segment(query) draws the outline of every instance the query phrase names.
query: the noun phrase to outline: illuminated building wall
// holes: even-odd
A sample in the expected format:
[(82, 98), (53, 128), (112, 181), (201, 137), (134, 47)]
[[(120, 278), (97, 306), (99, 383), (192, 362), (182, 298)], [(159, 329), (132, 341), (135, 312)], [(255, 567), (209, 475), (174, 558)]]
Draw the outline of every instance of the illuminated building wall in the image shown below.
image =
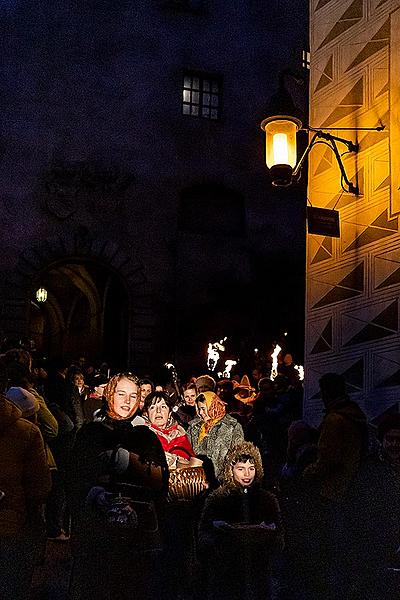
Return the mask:
[(334, 371), (344, 374), (353, 397), (372, 418), (399, 400), (400, 368), (399, 301), (400, 277), (400, 250), (399, 217), (400, 208), (399, 175), (400, 150), (399, 145), (400, 0), (311, 0), (311, 36), (310, 125), (317, 127), (374, 127), (385, 124), (385, 131), (335, 131), (331, 133), (359, 142), (359, 152), (342, 157), (347, 174), (361, 189), (358, 197), (341, 190), (339, 168), (331, 150), (322, 143), (312, 150), (309, 163), (309, 199), (312, 205), (338, 210), (340, 214), (340, 238), (307, 235), (306, 355), (307, 379), (305, 416), (316, 423), (321, 414), (318, 380), (323, 373)]

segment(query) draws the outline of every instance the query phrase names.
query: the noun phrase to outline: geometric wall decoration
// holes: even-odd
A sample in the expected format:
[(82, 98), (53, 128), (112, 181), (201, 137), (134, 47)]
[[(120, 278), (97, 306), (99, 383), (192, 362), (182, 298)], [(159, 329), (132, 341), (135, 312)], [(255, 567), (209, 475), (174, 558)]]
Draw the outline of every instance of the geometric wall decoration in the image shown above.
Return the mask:
[(323, 7), (331, 2), (333, 0), (319, 0), (318, 4), (317, 5), (315, 10), (317, 11)]
[(379, 92), (376, 97), (378, 97), (384, 94), (389, 91), (389, 81), (387, 81), (384, 86)]
[(387, 351), (376, 352), (373, 356), (373, 387), (378, 388), (391, 387), (400, 385), (400, 346), (395, 346), (394, 348)]
[(327, 318), (325, 326), (323, 329), (315, 343), (311, 351), (312, 355), (318, 354), (332, 350), (333, 337), (332, 330), (332, 318)]
[[(359, 197), (352, 194), (341, 191), (341, 192), (337, 194), (326, 204), (326, 208), (333, 209), (338, 209), (343, 208), (358, 201)], [(361, 168), (361, 172), (363, 171)]]
[(332, 237), (325, 237), (320, 243), (316, 241), (316, 247), (314, 251), (314, 255), (311, 259), (311, 264), (316, 264), (328, 259), (332, 258)]
[(315, 89), (315, 92), (319, 91), (325, 87), (327, 85), (333, 81), (333, 55), (331, 55), (324, 69)]
[(361, 77), (340, 102), (328, 117), (324, 121), (320, 127), (329, 127), (335, 124), (342, 119), (350, 115), (362, 107), (364, 103), (364, 84), (363, 77)]
[[(323, 412), (317, 383), (322, 374), (331, 371), (344, 374), (350, 391), (370, 417), (375, 417), (400, 401), (400, 114), (400, 0), (315, 0), (311, 3), (310, 20), (311, 70), (310, 113), (321, 128), (332, 128), (333, 134), (357, 142), (359, 146), (358, 154), (342, 158), (348, 179), (358, 185), (361, 193), (356, 195), (340, 191), (340, 171), (330, 150), (322, 147), (309, 155), (308, 197), (310, 204), (340, 211), (340, 238), (329, 241), (323, 237), (307, 234), (306, 339), (304, 416), (314, 424)], [(379, 126), (385, 126), (383, 131), (369, 130)]]
[[(349, 393), (357, 393), (362, 391), (364, 382), (364, 360), (362, 357), (352, 361), (342, 362), (342, 366), (339, 362), (333, 365), (332, 371), (341, 374), (345, 379), (347, 389)], [(321, 397), (319, 390), (309, 400), (315, 400)], [(326, 368), (321, 372), (320, 376), (325, 372), (327, 372)]]
[(390, 114), (389, 118), (390, 136), (390, 149), (389, 153), (391, 166), (391, 187), (390, 210), (392, 215), (400, 212), (400, 107), (400, 88), (399, 84), (400, 78), (400, 54), (399, 50), (400, 42), (400, 5), (397, 10), (390, 12), (391, 32), (391, 37), (389, 69), (390, 93)]
[(314, 172), (314, 176), (320, 175), (321, 174), (332, 168), (333, 160), (333, 153), (331, 149), (327, 147), (315, 171)]
[(372, 342), (399, 333), (398, 299), (394, 299), (383, 303), (375, 304), (369, 307), (342, 314), (342, 335), (343, 347), (348, 347), (356, 344)]
[(380, 254), (374, 257), (374, 288), (377, 290), (383, 289), (400, 283), (400, 249), (395, 249)]
[(353, 364), (341, 373), (344, 376), (349, 393), (354, 393), (362, 391), (364, 386), (364, 359), (360, 358)]
[[(359, 220), (362, 219), (362, 215), (357, 215), (358, 224), (354, 224), (353, 229), (357, 230), (357, 234), (355, 238), (343, 248), (343, 252), (349, 252), (360, 248), (368, 244), (379, 241), (384, 238), (398, 233), (398, 216), (390, 219), (388, 215), (388, 209), (386, 208), (368, 225), (360, 224)], [(349, 235), (349, 227), (352, 227), (351, 221), (345, 224), (348, 225), (347, 232)]]
[(348, 71), (371, 57), (377, 52), (383, 48), (389, 45), (390, 31), (390, 23), (389, 18), (375, 35), (371, 39), (363, 48), (354, 59), (347, 69)]
[(317, 49), (320, 50), (324, 46), (336, 38), (343, 33), (347, 31), (356, 24), (363, 18), (363, 0), (354, 0), (352, 4), (349, 7), (342, 15)]
[[(383, 141), (389, 138), (389, 132), (385, 131), (371, 131), (367, 133), (364, 137), (360, 136), (360, 151), (364, 151), (370, 148), (374, 145)], [(389, 116), (386, 112), (378, 121), (379, 122), (374, 121), (372, 126), (376, 126), (384, 124), (387, 127), (389, 123)]]
[(334, 278), (343, 273), (343, 270), (337, 271), (332, 271), (326, 274), (324, 273), (319, 281), (313, 280), (314, 286), (319, 286), (324, 293), (322, 297), (311, 307), (315, 309), (327, 306), (331, 304), (358, 297), (362, 295), (364, 287), (364, 263), (362, 262), (356, 266), (351, 268), (350, 272), (334, 284), (327, 281)]
[[(389, 187), (390, 185), (390, 175), (389, 175), (373, 190), (376, 192)], [(375, 162), (377, 162), (376, 160)]]
[(380, 156), (373, 160), (373, 179), (372, 183), (374, 192), (377, 192), (389, 188), (390, 184), (390, 175), (389, 171), (390, 165), (388, 158)]

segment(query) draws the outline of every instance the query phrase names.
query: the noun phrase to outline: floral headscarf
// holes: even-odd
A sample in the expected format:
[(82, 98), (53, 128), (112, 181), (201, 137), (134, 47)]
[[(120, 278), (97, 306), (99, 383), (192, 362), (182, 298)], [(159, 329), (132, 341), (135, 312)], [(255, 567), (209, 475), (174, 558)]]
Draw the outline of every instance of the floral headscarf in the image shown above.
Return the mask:
[(204, 438), (208, 433), (212, 427), (224, 417), (226, 413), (226, 404), (220, 399), (218, 395), (210, 391), (202, 393), (197, 397), (196, 402), (203, 402), (206, 406), (209, 417), (210, 417), (208, 421), (203, 422), (199, 433), (199, 437), (198, 442), (201, 443)]

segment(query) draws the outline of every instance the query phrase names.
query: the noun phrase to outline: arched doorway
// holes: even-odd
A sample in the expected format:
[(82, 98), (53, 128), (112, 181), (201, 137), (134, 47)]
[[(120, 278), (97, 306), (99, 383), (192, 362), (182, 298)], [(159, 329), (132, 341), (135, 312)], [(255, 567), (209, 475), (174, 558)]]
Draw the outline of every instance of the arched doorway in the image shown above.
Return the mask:
[[(102, 358), (115, 367), (132, 369), (136, 372), (148, 372), (154, 360), (154, 313), (149, 287), (146, 281), (144, 266), (136, 261), (131, 254), (127, 255), (117, 243), (88, 231), (84, 226), (62, 231), (62, 233), (23, 250), (14, 269), (0, 274), (7, 284), (0, 289), (1, 302), (0, 329), (5, 340), (22, 340), (31, 335), (39, 346), (51, 356), (62, 353), (74, 354), (84, 349), (92, 356)], [(48, 290), (48, 300), (42, 305), (35, 299), (35, 292), (41, 285)]]
[(121, 278), (109, 268), (95, 260), (81, 259), (71, 259), (55, 262), (37, 276), (35, 283), (46, 289), (47, 297), (46, 302), (38, 302), (35, 297), (35, 290), (32, 290), (29, 324), (29, 335), (38, 351), (48, 356), (65, 356), (74, 358), (84, 355), (90, 362), (104, 360), (114, 366), (122, 366), (126, 360), (128, 336), (128, 301), (127, 292)]

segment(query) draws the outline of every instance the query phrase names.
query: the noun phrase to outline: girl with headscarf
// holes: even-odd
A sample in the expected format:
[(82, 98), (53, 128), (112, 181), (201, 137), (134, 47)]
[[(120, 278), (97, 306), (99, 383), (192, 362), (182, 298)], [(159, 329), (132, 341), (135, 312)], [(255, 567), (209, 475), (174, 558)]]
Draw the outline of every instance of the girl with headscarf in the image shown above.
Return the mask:
[(190, 424), (187, 433), (192, 446), (196, 455), (205, 455), (212, 460), (217, 478), (221, 478), (224, 460), (228, 451), (238, 443), (244, 440), (244, 436), (242, 427), (238, 421), (228, 414), (226, 414), (226, 405), (215, 392), (207, 391), (197, 396), (196, 401), (198, 416)]
[[(122, 495), (139, 494), (139, 500), (154, 501), (158, 506), (168, 487), (168, 471), (164, 452), (156, 435), (135, 416), (139, 406), (139, 379), (130, 373), (121, 373), (111, 378), (104, 390), (105, 412), (99, 420), (84, 424), (77, 434), (69, 476), (70, 488), (71, 512), (73, 516), (72, 536), (75, 565), (73, 572), (71, 598), (81, 598), (95, 595), (97, 600), (108, 598), (111, 588), (114, 592), (113, 565), (119, 569), (127, 560), (126, 569), (128, 573), (135, 548), (124, 536), (117, 540), (110, 540), (99, 519), (99, 511), (112, 493), (117, 493), (122, 489)], [(140, 598), (140, 567), (132, 571), (135, 575), (136, 597)], [(136, 552), (134, 564), (138, 565), (143, 553)], [(129, 583), (124, 583), (129, 594), (133, 593)], [(122, 598), (126, 598), (118, 588)]]

